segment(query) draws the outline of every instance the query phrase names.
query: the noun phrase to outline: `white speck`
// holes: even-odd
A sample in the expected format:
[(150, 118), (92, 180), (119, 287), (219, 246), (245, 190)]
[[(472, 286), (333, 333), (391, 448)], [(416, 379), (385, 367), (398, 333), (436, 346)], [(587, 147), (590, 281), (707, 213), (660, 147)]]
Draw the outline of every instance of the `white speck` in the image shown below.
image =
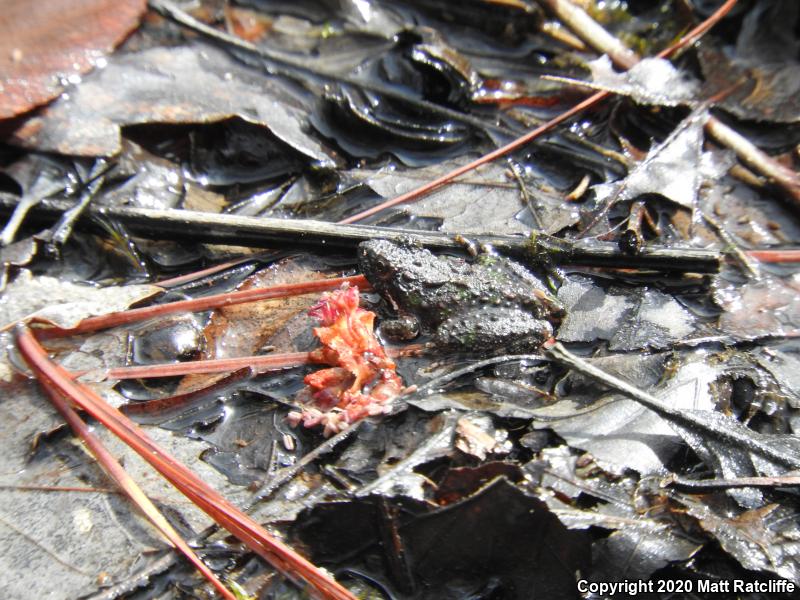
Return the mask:
[(73, 512), (72, 517), (73, 525), (78, 532), (82, 534), (88, 534), (93, 527), (92, 512), (85, 508), (79, 508)]

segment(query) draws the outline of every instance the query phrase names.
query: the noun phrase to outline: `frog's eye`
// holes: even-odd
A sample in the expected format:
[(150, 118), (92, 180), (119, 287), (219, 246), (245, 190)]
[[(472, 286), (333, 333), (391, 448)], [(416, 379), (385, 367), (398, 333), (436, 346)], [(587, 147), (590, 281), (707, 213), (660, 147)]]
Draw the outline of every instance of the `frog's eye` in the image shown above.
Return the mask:
[(389, 269), (389, 265), (386, 260), (380, 258), (375, 261), (375, 266), (378, 271), (384, 272), (388, 270)]

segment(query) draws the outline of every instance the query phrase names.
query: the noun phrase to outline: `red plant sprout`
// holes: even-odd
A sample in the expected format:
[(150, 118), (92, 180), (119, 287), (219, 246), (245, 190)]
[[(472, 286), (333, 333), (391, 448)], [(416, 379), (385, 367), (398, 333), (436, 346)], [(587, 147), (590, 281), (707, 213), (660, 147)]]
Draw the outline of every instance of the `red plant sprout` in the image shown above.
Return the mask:
[(391, 401), (404, 392), (403, 382), (395, 371), (396, 366), (374, 334), (374, 313), (359, 307), (359, 292), (357, 287), (345, 285), (340, 289), (324, 294), (308, 314), (320, 320), (320, 325), (313, 332), (323, 345), (310, 353), (309, 358), (313, 362), (330, 365), (331, 367), (309, 374), (304, 380), (308, 387), (298, 397), (305, 406), (303, 412), (293, 411), (287, 417), (294, 427), (301, 421), (305, 427), (324, 426), (324, 435), (329, 436), (343, 430), (352, 423), (365, 417), (388, 413), (391, 409)]

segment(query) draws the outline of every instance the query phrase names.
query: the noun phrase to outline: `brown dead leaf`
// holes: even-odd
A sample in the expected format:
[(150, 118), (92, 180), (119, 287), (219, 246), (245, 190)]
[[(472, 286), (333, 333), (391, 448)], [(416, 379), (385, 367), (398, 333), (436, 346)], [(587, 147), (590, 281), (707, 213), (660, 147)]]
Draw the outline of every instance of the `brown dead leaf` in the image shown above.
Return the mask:
[[(291, 351), (296, 350), (291, 341), (291, 334), (279, 335), (290, 320), (306, 312), (319, 298), (319, 293), (272, 299), (225, 307), (215, 311), (204, 331), (206, 341), (204, 354), (198, 358), (204, 359), (225, 358), (257, 354), (269, 341), (281, 351)], [(254, 273), (237, 289), (241, 290), (321, 279), (326, 276), (321, 270), (324, 266), (315, 261), (289, 258)], [(179, 387), (179, 392), (197, 389), (211, 384), (226, 374), (208, 375), (185, 376)], [(309, 320), (308, 324), (309, 332), (312, 324)]]
[(95, 67), (104, 53), (109, 52), (135, 28), (146, 7), (146, 0), (40, 0), (34, 3), (21, 0), (0, 0), (0, 120), (21, 114), (58, 96), (66, 85), (73, 82), (75, 77)]

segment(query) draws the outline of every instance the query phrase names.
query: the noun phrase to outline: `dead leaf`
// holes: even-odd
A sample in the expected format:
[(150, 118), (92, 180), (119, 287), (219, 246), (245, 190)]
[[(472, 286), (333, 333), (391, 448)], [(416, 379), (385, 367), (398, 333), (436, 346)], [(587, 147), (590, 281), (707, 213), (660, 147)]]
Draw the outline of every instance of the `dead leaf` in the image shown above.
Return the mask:
[(300, 100), (290, 94), (280, 82), (248, 69), (213, 47), (196, 45), (191, 47), (157, 48), (112, 58), (106, 68), (89, 76), (66, 97), (61, 98), (40, 115), (28, 120), (12, 137), (13, 141), (25, 147), (67, 154), (93, 156), (113, 156), (121, 151), (121, 127), (126, 125), (156, 123), (211, 123), (237, 116), (248, 122), (268, 127), (275, 136), (298, 152), (324, 166), (334, 166), (334, 161), (321, 144), (304, 131), (306, 111)]
[(135, 28), (146, 7), (146, 0), (39, 0), (34, 4), (21, 0), (0, 0), (0, 120), (23, 113), (58, 96), (67, 85), (80, 81), (80, 74), (105, 63), (103, 54), (109, 52)]
[(164, 291), (160, 287), (153, 285), (145, 285), (111, 286), (102, 288), (76, 284), (47, 276), (35, 276), (25, 269), (7, 288), (0, 298), (0, 321), (5, 329), (21, 321), (31, 321), (44, 322), (66, 329), (74, 327), (85, 318), (125, 310), (133, 304)]
[(767, 276), (760, 280), (734, 286), (721, 281), (714, 293), (715, 299), (724, 311), (719, 320), (719, 328), (724, 332), (740, 339), (752, 339), (764, 336), (789, 335), (800, 330), (800, 275), (796, 274), (784, 279), (771, 276)]
[(645, 58), (628, 70), (622, 73), (614, 71), (611, 61), (606, 54), (587, 64), (591, 72), (591, 82), (559, 77), (546, 77), (554, 80), (631, 97), (637, 103), (649, 105), (668, 106), (690, 105), (696, 101), (699, 89), (699, 82), (685, 73), (678, 70), (667, 60), (659, 58)]
[(635, 198), (643, 194), (659, 194), (684, 207), (694, 208), (697, 204), (700, 187), (707, 181), (713, 181), (724, 175), (733, 163), (733, 157), (726, 154), (717, 154), (703, 151), (704, 134), (703, 127), (708, 117), (707, 111), (701, 110), (693, 113), (678, 125), (674, 131), (661, 143), (653, 147), (642, 161), (623, 180), (593, 186), (598, 202), (611, 204)]

